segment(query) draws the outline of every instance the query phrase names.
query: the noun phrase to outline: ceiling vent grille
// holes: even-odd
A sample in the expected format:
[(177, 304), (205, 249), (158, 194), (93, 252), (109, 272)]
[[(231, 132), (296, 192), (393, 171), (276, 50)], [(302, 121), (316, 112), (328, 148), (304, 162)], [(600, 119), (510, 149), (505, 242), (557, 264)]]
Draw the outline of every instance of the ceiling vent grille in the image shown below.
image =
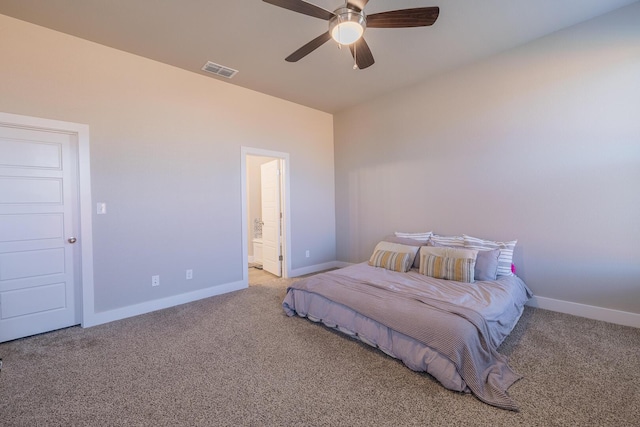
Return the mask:
[(229, 79), (235, 76), (238, 72), (238, 70), (233, 69), (208, 61), (202, 68), (203, 71), (224, 77)]

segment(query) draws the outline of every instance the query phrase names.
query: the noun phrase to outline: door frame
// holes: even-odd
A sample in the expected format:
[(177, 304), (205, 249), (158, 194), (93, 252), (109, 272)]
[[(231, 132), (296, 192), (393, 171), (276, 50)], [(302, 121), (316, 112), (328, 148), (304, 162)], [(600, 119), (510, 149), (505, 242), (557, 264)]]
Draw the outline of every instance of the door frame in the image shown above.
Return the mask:
[(0, 124), (10, 126), (41, 131), (58, 132), (68, 134), (74, 137), (74, 143), (71, 149), (75, 151), (77, 174), (78, 211), (76, 215), (78, 222), (76, 226), (79, 232), (80, 251), (75, 260), (74, 268), (77, 273), (75, 279), (77, 281), (76, 288), (80, 293), (76, 298), (77, 305), (76, 310), (79, 315), (81, 327), (85, 327), (95, 325), (94, 298), (92, 212), (89, 139), (89, 125), (29, 116), (0, 112)]
[(243, 283), (248, 286), (248, 221), (247, 202), (246, 161), (248, 156), (270, 157), (281, 161), (280, 181), (281, 185), (281, 200), (283, 217), (282, 228), (282, 252), (283, 256), (282, 271), (282, 278), (289, 278), (291, 275), (291, 265), (290, 261), (291, 257), (290, 214), (290, 204), (289, 153), (268, 150), (242, 146), (241, 149), (241, 204), (242, 214), (241, 223)]

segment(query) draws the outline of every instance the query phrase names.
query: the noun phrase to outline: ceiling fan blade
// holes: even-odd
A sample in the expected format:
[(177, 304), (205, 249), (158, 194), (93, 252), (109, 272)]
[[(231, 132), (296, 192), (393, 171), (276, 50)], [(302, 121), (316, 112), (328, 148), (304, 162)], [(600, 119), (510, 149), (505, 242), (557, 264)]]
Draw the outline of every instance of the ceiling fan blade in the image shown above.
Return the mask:
[(301, 0), (263, 0), (264, 2), (290, 10), (296, 12), (321, 19), (328, 20), (335, 16), (333, 12), (327, 10)]
[(366, 19), (368, 28), (401, 28), (412, 27), (429, 26), (436, 22), (439, 15), (439, 7), (425, 7), (419, 8), (397, 10), (384, 12), (368, 15)]
[(359, 69), (364, 69), (376, 63), (369, 47), (364, 38), (360, 38), (358, 41), (350, 45), (349, 46), (352, 54), (354, 58)]
[(328, 32), (324, 33), (311, 41), (300, 48), (284, 59), (289, 62), (296, 62), (306, 56), (313, 51), (331, 39), (331, 34), (327, 31)]
[(361, 11), (362, 11), (368, 2), (370, 0), (347, 0), (347, 7), (354, 10)]

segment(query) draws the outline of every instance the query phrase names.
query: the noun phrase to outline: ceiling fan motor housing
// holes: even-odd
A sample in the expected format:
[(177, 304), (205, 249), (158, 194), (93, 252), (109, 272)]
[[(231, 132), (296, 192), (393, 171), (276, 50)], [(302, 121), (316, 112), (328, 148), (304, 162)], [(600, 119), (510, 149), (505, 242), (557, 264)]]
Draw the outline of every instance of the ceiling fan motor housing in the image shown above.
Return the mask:
[(360, 39), (366, 27), (366, 17), (364, 12), (351, 9), (346, 7), (336, 9), (333, 13), (336, 15), (329, 20), (329, 31), (333, 39), (339, 43), (344, 45), (348, 45), (353, 43)]

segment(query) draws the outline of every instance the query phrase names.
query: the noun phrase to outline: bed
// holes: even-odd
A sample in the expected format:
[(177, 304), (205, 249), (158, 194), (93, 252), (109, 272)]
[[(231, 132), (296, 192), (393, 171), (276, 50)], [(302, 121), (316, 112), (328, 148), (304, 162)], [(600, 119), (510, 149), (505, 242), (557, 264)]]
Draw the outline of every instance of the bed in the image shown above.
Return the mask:
[[(489, 280), (475, 280), (480, 274), (475, 267), (490, 249), (470, 250), (461, 248), (430, 249), (422, 242), (406, 245), (388, 238), (378, 244), (370, 261), (304, 278), (291, 284), (283, 302), (283, 308), (287, 315), (305, 317), (315, 322), (320, 322), (379, 349), (390, 356), (399, 359), (410, 369), (428, 373), (449, 389), (460, 392), (470, 392), (485, 403), (508, 410), (518, 410), (517, 405), (507, 393), (508, 388), (521, 377), (508, 364), (508, 359), (496, 350), (519, 320), (525, 303), (532, 295), (525, 283), (515, 274), (489, 276)], [(427, 274), (429, 262), (447, 260), (464, 250), (464, 258), (451, 261), (454, 271), (460, 264), (477, 272), (463, 281), (441, 278), (442, 274)], [(382, 252), (386, 259), (376, 263), (374, 257)], [(428, 251), (450, 255), (440, 259)], [(497, 260), (502, 252), (494, 248)], [(430, 245), (439, 245), (429, 240)]]

